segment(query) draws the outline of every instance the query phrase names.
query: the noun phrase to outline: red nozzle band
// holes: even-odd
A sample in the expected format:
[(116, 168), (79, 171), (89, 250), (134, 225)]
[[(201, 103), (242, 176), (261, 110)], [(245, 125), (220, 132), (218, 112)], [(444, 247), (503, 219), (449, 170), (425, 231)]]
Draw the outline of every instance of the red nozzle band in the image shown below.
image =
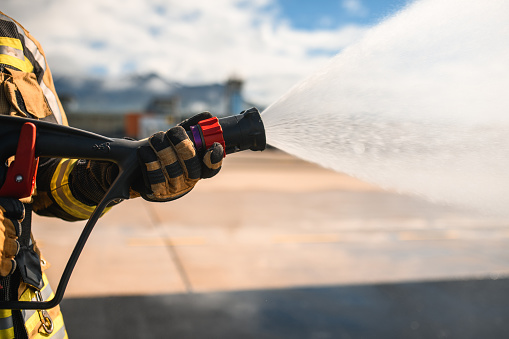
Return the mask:
[(198, 124), (201, 128), (206, 150), (212, 146), (215, 141), (219, 143), (223, 146), (224, 154), (224, 158), (226, 155), (225, 151), (226, 147), (225, 142), (223, 136), (223, 132), (221, 127), (216, 116), (211, 118), (207, 119), (198, 122)]

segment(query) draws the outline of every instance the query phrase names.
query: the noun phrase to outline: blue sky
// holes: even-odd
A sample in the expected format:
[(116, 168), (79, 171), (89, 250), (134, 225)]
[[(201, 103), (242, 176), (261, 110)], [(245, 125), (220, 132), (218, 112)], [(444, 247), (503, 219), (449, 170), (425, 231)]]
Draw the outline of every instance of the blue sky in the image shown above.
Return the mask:
[(66, 75), (77, 77), (101, 76), (109, 79), (111, 87), (127, 86), (125, 78), (131, 74), (157, 73), (170, 80), (188, 84), (197, 84), (223, 82), (231, 75), (245, 79), (245, 93), (249, 100), (267, 105), (288, 89), (346, 47), (355, 43), (375, 24), (404, 7), (406, 0), (320, 0), (316, 1), (290, 0), (123, 0), (121, 4), (100, 0), (50, 0), (44, 1), (22, 0), (3, 0), (1, 10), (23, 24), (42, 43), (54, 76)]
[(309, 30), (337, 28), (347, 24), (372, 25), (377, 23), (384, 18), (402, 8), (409, 1), (403, 0), (365, 0), (359, 1), (353, 0), (349, 1), (331, 0), (310, 1), (300, 0), (277, 0), (277, 6), (281, 9), (280, 18), (284, 20), (289, 20), (293, 28)]

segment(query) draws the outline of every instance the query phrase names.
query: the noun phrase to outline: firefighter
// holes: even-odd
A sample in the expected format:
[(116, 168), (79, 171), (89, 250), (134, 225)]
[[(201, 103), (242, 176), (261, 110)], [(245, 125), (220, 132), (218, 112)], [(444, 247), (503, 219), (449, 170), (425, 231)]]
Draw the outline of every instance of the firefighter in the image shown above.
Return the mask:
[[(117, 174), (119, 169), (113, 163), (85, 160), (40, 158), (35, 190), (30, 198), (19, 200), (4, 197), (0, 199), (0, 300), (50, 300), (53, 293), (44, 272), (49, 265), (41, 254), (31, 233), (31, 211), (40, 215), (60, 218), (69, 221), (88, 219)], [(13, 19), (0, 12), (0, 114), (24, 117), (67, 125), (67, 119), (55, 90), (51, 74), (42, 48), (29, 32)], [(150, 145), (139, 149), (138, 153), (143, 176), (131, 187), (131, 199), (140, 196), (149, 201), (167, 201), (176, 199), (189, 192), (200, 179), (212, 177), (220, 171), (223, 157), (223, 147), (217, 142), (206, 151), (204, 156), (199, 158), (185, 130), (199, 121), (211, 117), (210, 113), (204, 112), (187, 120), (166, 132), (158, 132), (148, 139)], [(0, 310), (0, 338), (68, 338), (59, 306), (47, 311)]]

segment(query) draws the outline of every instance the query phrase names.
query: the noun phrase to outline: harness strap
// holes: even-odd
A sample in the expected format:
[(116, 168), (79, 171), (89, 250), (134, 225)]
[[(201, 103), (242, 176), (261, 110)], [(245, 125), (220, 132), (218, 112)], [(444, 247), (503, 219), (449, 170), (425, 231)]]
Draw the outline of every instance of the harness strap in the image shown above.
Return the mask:
[(32, 206), (31, 204), (25, 204), (25, 217), (22, 223), (22, 233), (18, 240), (20, 244), (20, 250), (15, 259), (23, 281), (29, 285), (39, 290), (43, 287), (42, 271), (41, 270), (40, 257), (36, 252), (31, 237)]

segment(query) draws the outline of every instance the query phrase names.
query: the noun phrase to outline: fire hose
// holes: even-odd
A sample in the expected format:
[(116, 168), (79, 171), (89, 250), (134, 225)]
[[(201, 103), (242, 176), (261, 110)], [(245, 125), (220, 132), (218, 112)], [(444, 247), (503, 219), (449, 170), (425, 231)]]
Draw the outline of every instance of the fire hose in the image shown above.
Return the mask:
[[(31, 195), (34, 187), (39, 157), (83, 159), (109, 161), (115, 163), (119, 169), (118, 175), (88, 220), (71, 254), (61, 277), (53, 298), (47, 301), (0, 301), (0, 309), (51, 309), (61, 302), (73, 270), (88, 238), (102, 213), (109, 203), (116, 200), (129, 198), (129, 189), (139, 175), (141, 175), (137, 152), (139, 147), (148, 144), (147, 139), (139, 141), (108, 137), (75, 128), (30, 119), (8, 116), (0, 116), (0, 164), (6, 163), (11, 156), (16, 157), (9, 167), (0, 165), (0, 196), (20, 199)], [(225, 151), (225, 155), (245, 150), (262, 151), (266, 146), (265, 132), (259, 111), (255, 107), (236, 115), (219, 118), (215, 117), (201, 121), (187, 132), (198, 153), (207, 149), (215, 142), (221, 143)]]

